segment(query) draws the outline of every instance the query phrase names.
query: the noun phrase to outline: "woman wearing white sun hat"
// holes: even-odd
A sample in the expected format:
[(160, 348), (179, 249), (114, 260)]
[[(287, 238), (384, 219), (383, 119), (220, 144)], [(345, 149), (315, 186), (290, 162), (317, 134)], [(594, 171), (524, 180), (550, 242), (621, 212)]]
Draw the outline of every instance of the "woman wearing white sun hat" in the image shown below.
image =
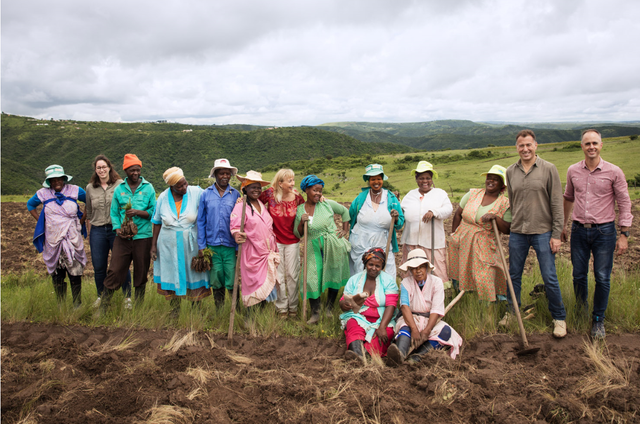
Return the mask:
[[(452, 360), (456, 357), (462, 344), (462, 339), (454, 329), (441, 319), (445, 315), (444, 288), (442, 280), (429, 272), (433, 267), (426, 257), (423, 249), (415, 249), (408, 253), (407, 261), (402, 264), (398, 269), (409, 272), (401, 283), (400, 306), (402, 317), (398, 319), (395, 328), (396, 336), (387, 353), (389, 359), (397, 364), (402, 364), (407, 357), (409, 362), (420, 362), (427, 353), (434, 349), (447, 349)], [(411, 346), (415, 347), (414, 351), (408, 356)]]
[[(402, 235), (403, 253), (402, 262), (405, 262), (408, 254), (411, 250), (418, 249), (424, 250), (427, 257), (435, 266), (435, 275), (441, 278), (446, 285), (449, 279), (447, 274), (444, 220), (450, 217), (453, 211), (453, 207), (447, 194), (444, 190), (433, 187), (433, 179), (437, 179), (438, 175), (432, 164), (426, 161), (420, 161), (417, 167), (411, 172), (415, 179), (418, 187), (408, 193), (403, 199), (401, 203), (405, 219), (405, 227)], [(435, 257), (431, 256), (432, 248)]]

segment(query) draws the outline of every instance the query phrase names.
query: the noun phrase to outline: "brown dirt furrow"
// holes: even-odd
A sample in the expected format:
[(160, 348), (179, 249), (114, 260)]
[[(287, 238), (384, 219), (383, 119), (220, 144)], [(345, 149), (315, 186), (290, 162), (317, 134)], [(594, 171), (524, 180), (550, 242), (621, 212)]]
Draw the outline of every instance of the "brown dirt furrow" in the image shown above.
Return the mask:
[(372, 365), (362, 367), (343, 361), (344, 342), (330, 339), (254, 338), (237, 335), (232, 347), (224, 335), (196, 333), (190, 342), (171, 350), (170, 341), (176, 332), (168, 330), (133, 330), (21, 323), (2, 323), (2, 422), (15, 423), (28, 417), (40, 423), (125, 423), (161, 421), (162, 414), (173, 413), (173, 422), (223, 423), (228, 422), (264, 423), (287, 422), (323, 423), (334, 422), (510, 422), (638, 422), (640, 406), (640, 334), (610, 335), (607, 339), (608, 356), (612, 360), (606, 376), (586, 354), (582, 336), (570, 335), (562, 340), (555, 340), (548, 335), (531, 335), (530, 343), (541, 348), (537, 355), (519, 358), (515, 354), (519, 347), (517, 339), (503, 335), (481, 337), (467, 342), (457, 360), (450, 360), (443, 351), (434, 353), (424, 365), (395, 368)]

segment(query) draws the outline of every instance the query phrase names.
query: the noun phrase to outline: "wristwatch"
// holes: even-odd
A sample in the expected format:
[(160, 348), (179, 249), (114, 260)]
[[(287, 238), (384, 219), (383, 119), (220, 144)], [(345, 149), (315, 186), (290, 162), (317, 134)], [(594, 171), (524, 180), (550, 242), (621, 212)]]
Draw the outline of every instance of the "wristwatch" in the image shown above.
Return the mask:
[(621, 231), (620, 234), (623, 235), (628, 238), (630, 237), (630, 231)]

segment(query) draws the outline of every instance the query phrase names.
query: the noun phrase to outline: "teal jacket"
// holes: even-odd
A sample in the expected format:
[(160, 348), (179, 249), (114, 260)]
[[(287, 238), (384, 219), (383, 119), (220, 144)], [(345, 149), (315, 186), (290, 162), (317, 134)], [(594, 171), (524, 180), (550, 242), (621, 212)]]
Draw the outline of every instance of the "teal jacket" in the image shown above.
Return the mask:
[(145, 211), (149, 213), (149, 220), (136, 216), (132, 219), (137, 226), (138, 232), (133, 238), (133, 240), (151, 238), (153, 234), (152, 231), (152, 225), (150, 220), (154, 212), (156, 201), (155, 191), (151, 183), (140, 177), (141, 181), (134, 194), (132, 193), (126, 178), (119, 186), (115, 187), (110, 212), (113, 230), (121, 228), (125, 215), (124, 207), (132, 198), (132, 208)]
[[(366, 186), (351, 204), (349, 211), (349, 214), (351, 218), (351, 224), (350, 231), (354, 228), (357, 222), (358, 214), (367, 197), (369, 194), (370, 188)], [(396, 231), (402, 229), (404, 224), (404, 215), (399, 201), (393, 193), (389, 190), (387, 190), (388, 195), (387, 198), (387, 206), (389, 211), (394, 210), (398, 211), (399, 215), (394, 227)], [(399, 251), (396, 233), (394, 230), (392, 236), (392, 250), (394, 253)]]

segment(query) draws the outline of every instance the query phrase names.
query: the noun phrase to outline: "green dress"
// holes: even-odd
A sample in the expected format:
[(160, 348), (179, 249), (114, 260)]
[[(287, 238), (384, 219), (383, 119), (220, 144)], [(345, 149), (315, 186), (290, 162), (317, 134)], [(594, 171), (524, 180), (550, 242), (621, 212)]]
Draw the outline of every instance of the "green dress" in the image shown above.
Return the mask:
[[(334, 219), (334, 213), (341, 215), (343, 222), (350, 221), (348, 209), (332, 200), (328, 200), (316, 204), (314, 214), (308, 225), (307, 258), (307, 299), (318, 299), (326, 288), (339, 289), (344, 286), (350, 277), (349, 254), (351, 247), (348, 241), (344, 238), (338, 238), (336, 233), (337, 229)], [(298, 227), (302, 216), (305, 212), (304, 204), (298, 206), (294, 226), (294, 233), (298, 238), (302, 239), (304, 235), (298, 233)], [(302, 283), (304, 276), (304, 267), (301, 267), (301, 275), (300, 280)]]

